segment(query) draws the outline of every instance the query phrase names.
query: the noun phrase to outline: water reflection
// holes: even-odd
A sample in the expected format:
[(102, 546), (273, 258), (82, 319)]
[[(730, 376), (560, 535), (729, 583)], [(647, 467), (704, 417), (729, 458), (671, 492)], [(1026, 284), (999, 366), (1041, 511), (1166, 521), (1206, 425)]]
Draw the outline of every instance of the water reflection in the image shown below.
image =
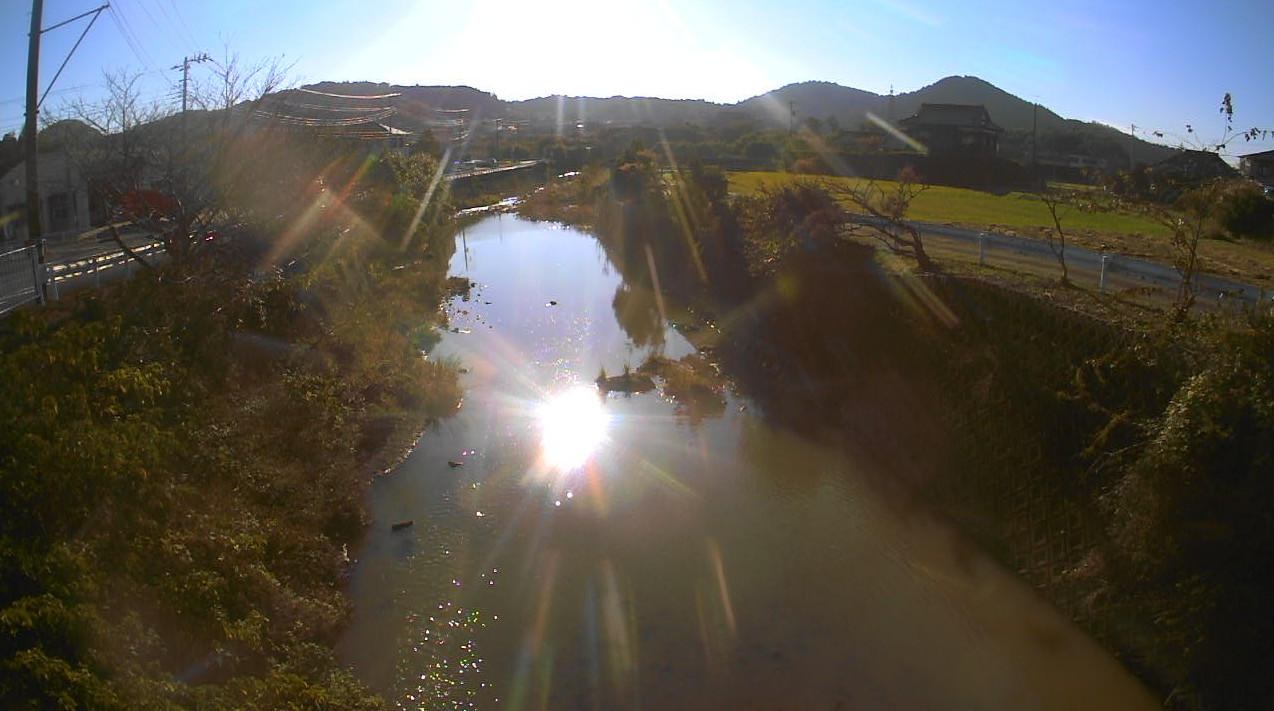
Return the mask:
[(537, 418), (542, 431), (540, 456), (542, 465), (550, 471), (563, 474), (572, 472), (584, 465), (603, 442), (607, 432), (608, 416), (603, 407), (596, 387), (575, 386), (561, 393), (555, 394), (537, 409)]
[[(1144, 708), (1149, 698), (1115, 663), (1017, 580), (1005, 574), (941, 523), (882, 502), (865, 482), (883, 466), (773, 427), (722, 382), (709, 351), (697, 353), (677, 331), (654, 319), (646, 295), (623, 287), (591, 237), (505, 217), (473, 225), (467, 234), (471, 271), (459, 253), (451, 268), (477, 284), (469, 301), (450, 304), (451, 326), (431, 357), (455, 357), (467, 367), (465, 407), (425, 435), (410, 460), (374, 485), (369, 503), (375, 523), (360, 551), (350, 590), (357, 613), (340, 652), (356, 673), (403, 708), (567, 709), (634, 708), (891, 708), (1044, 709)], [(636, 367), (604, 388), (585, 386), (600, 370), (621, 374), (626, 364)], [(659, 381), (651, 392), (635, 387), (637, 375)], [(392, 532), (389, 521), (415, 519), (412, 529)]]
[(611, 303), (616, 319), (635, 345), (640, 347), (651, 346), (658, 348), (663, 345), (665, 325), (661, 317), (653, 291), (641, 286), (622, 283), (616, 289)]

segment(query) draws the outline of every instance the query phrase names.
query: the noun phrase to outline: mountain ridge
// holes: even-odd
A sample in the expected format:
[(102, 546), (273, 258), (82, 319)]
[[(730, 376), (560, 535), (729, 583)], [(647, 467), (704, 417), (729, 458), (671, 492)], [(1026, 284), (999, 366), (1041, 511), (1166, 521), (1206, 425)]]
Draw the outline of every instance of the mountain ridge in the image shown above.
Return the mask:
[(469, 86), (411, 86), (372, 82), (317, 82), (306, 87), (326, 91), (349, 91), (353, 93), (402, 93), (396, 101), (405, 118), (404, 127), (421, 128), (433, 109), (468, 109), (473, 120), (503, 118), (507, 121), (548, 121), (667, 126), (684, 123), (705, 124), (732, 122), (752, 122), (762, 129), (787, 129), (793, 109), (797, 120), (834, 118), (842, 128), (855, 129), (871, 114), (895, 122), (916, 112), (922, 103), (964, 103), (985, 105), (996, 124), (1010, 131), (1044, 131), (1073, 132), (1118, 144), (1134, 163), (1154, 164), (1176, 152), (1175, 148), (1142, 140), (1109, 125), (1066, 118), (1041, 105), (1026, 101), (974, 75), (950, 75), (913, 91), (884, 95), (824, 80), (796, 82), (732, 103), (719, 103), (701, 99), (614, 96), (604, 97), (553, 95), (513, 101), (500, 100), (496, 94)]

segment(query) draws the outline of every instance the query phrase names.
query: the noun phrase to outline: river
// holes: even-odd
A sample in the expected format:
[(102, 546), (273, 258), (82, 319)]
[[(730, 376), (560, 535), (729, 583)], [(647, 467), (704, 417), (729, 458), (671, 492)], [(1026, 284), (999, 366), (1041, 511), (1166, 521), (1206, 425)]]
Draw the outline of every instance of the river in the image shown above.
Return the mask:
[(449, 301), (450, 328), (428, 357), (458, 359), (466, 396), (456, 415), (426, 432), (406, 462), (374, 483), (368, 500), (373, 526), (357, 552), (349, 587), (355, 616), (337, 651), (358, 677), (403, 709), (1153, 709), (1150, 695), (1111, 657), (1023, 584), (935, 517), (877, 493), (861, 463), (768, 421), (760, 408), (727, 386), (706, 406), (665, 392), (599, 394), (593, 382), (602, 368), (613, 376), (657, 353), (675, 360), (695, 353), (687, 339), (660, 319), (658, 298), (624, 282), (595, 239), (574, 229), (495, 214), (459, 234), (450, 272), (476, 284), (469, 294)]

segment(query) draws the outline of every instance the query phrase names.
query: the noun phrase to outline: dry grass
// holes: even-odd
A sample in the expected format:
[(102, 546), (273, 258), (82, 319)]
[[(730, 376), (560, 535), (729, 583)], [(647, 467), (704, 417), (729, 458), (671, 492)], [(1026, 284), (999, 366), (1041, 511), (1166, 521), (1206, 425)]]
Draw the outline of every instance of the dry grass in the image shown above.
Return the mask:
[[(911, 219), (1039, 239), (1053, 224), (1044, 204), (1030, 194), (1017, 192), (999, 194), (944, 186), (932, 186), (916, 198), (909, 213)], [(1168, 228), (1142, 215), (1114, 212), (1082, 212), (1073, 209), (1064, 219), (1063, 226), (1072, 245), (1170, 264), (1173, 257)], [(1204, 238), (1199, 247), (1200, 268), (1204, 272), (1261, 286), (1274, 287), (1274, 242), (1234, 241)], [(822, 179), (865, 186), (866, 180), (769, 172), (730, 173), (730, 190), (737, 194), (753, 194), (763, 188), (803, 179)], [(886, 191), (893, 185), (892, 181), (877, 181)]]

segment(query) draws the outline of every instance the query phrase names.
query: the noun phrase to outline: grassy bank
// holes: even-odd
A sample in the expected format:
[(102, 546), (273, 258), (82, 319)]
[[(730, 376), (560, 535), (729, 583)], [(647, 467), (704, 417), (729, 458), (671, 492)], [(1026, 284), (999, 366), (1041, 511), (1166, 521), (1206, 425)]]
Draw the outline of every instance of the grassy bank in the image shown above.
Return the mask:
[[(915, 198), (908, 213), (910, 219), (1037, 238), (1053, 227), (1052, 218), (1042, 202), (1030, 194), (1014, 191), (1001, 194), (943, 186), (931, 186)], [(1139, 214), (1120, 212), (1089, 212), (1070, 210), (1063, 221), (1069, 243), (1096, 250), (1133, 256), (1171, 264), (1174, 256), (1166, 226)], [(1274, 285), (1274, 241), (1230, 240), (1204, 238), (1198, 247), (1202, 271), (1259, 285)], [(755, 195), (765, 188), (771, 188), (803, 180), (825, 180), (852, 185), (866, 185), (865, 180), (771, 172), (730, 173), (730, 191), (740, 195)], [(893, 181), (877, 181), (878, 185), (888, 190)]]
[(286, 245), (275, 235), (240, 233), (227, 245), (205, 250), (66, 305), (14, 314), (0, 324), (0, 417), (6, 424), (0, 463), (0, 708), (378, 709), (383, 703), (335, 665), (330, 649), (349, 612), (341, 587), (348, 560), (345, 546), (362, 531), (364, 491), (371, 477), (401, 454), (428, 421), (452, 411), (459, 395), (454, 370), (421, 357), (437, 322), (452, 239), (446, 228), (430, 226), (405, 249), (391, 245), (359, 219), (337, 224), (332, 210)]
[[(935, 185), (926, 189), (912, 204), (909, 216), (915, 220), (980, 226), (997, 225), (1019, 229), (1052, 227), (1052, 219), (1044, 204), (1031, 194), (1017, 191), (993, 193), (969, 189)], [(1165, 227), (1141, 215), (1115, 212), (1076, 212), (1068, 222), (1076, 229), (1103, 232), (1138, 233), (1156, 237), (1166, 237), (1170, 234)], [(830, 176), (811, 176), (774, 172), (730, 173), (731, 191), (745, 195), (754, 194), (764, 187), (771, 187), (799, 180), (824, 179), (857, 187), (867, 185), (867, 180)], [(875, 181), (887, 190), (893, 185), (893, 181)]]

